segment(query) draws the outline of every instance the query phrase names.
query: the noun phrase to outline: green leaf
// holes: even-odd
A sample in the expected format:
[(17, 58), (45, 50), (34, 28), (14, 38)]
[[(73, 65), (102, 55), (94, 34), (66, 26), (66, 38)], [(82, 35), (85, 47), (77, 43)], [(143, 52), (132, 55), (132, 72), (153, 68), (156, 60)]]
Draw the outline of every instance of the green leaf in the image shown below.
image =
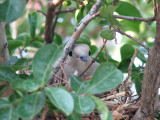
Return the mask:
[(81, 114), (87, 114), (93, 112), (93, 111), (95, 108), (95, 104), (93, 100), (87, 96), (79, 96), (73, 95), (74, 97), (73, 96), (74, 100), (74, 107), (75, 105), (74, 109), (75, 111)]
[(44, 46), (44, 43), (43, 43), (39, 41), (35, 41), (33, 42), (32, 42), (31, 46), (36, 48), (40, 48)]
[(11, 87), (16, 90), (19, 90), (23, 92), (23, 91), (26, 92), (31, 92), (35, 91), (39, 89), (40, 85), (38, 81), (32, 79), (28, 79), (24, 80), (22, 79), (18, 79), (20, 80), (16, 80), (11, 83)]
[(54, 35), (54, 39), (53, 39), (55, 43), (59, 44), (57, 45), (62, 45), (63, 41), (62, 43), (62, 37), (58, 34), (55, 32)]
[(79, 39), (76, 43), (77, 44), (85, 44), (90, 45), (91, 43), (90, 38), (89, 37), (85, 35), (81, 35)]
[(96, 108), (100, 116), (101, 120), (103, 120), (114, 120), (110, 118), (110, 119), (109, 118), (109, 117), (113, 117), (112, 116), (107, 107), (105, 103), (100, 99), (94, 96), (90, 95), (90, 99), (91, 97), (94, 101), (96, 105)]
[(118, 69), (122, 71), (123, 72), (127, 73), (128, 72), (128, 68), (131, 61), (131, 59), (126, 59), (122, 61), (121, 61), (118, 66)]
[(31, 94), (24, 97), (22, 101), (17, 107), (16, 111), (18, 115), (22, 118), (27, 119), (31, 119), (41, 111), (44, 106), (46, 99), (43, 93), (41, 92), (37, 92), (32, 94)]
[(68, 6), (71, 5), (71, 1), (70, 1), (66, 0), (68, 1), (63, 1), (62, 5), (64, 6)]
[(127, 44), (125, 45), (123, 45), (120, 50), (122, 61), (124, 60), (131, 59), (132, 58), (134, 53), (134, 49), (131, 45)]
[(132, 75), (132, 79), (135, 83), (136, 91), (139, 95), (142, 91), (142, 83), (143, 77), (143, 73), (138, 73), (134, 75)]
[(100, 8), (100, 16), (102, 16), (102, 17), (107, 19), (111, 17), (113, 17), (113, 13), (117, 8), (117, 6), (106, 6), (108, 7), (104, 7)]
[(84, 92), (88, 89), (89, 81), (85, 81), (81, 78), (71, 74), (70, 76), (71, 88), (73, 92), (74, 90), (77, 94), (81, 94), (86, 93)]
[(5, 65), (9, 66), (14, 64), (20, 59), (15, 56), (11, 56), (9, 57), (10, 59), (3, 65)]
[[(133, 5), (127, 2), (120, 1), (119, 3), (120, 3), (117, 9), (116, 10), (117, 13), (124, 16), (131, 16), (138, 17), (142, 17), (138, 9)], [(128, 31), (128, 29), (133, 31), (137, 33), (138, 35), (139, 31), (139, 28), (141, 27), (139, 27), (141, 22), (139, 21), (135, 21), (121, 20), (120, 23), (123, 24), (123, 29), (126, 31)]]
[(9, 42), (8, 40), (8, 45), (9, 53), (12, 54), (16, 48), (17, 48), (23, 45), (23, 41), (19, 40), (10, 40)]
[(77, 92), (82, 85), (83, 83), (83, 79), (76, 76), (72, 74), (71, 73), (70, 78), (71, 82), (70, 80), (71, 83), (71, 87), (72, 91), (76, 91)]
[(80, 8), (82, 9), (77, 9), (75, 13), (75, 18), (78, 24), (83, 18), (83, 13), (84, 7)]
[(21, 58), (23, 59), (19, 59), (13, 66), (12, 64), (12, 69), (16, 71), (19, 70), (20, 70), (24, 68), (28, 67), (28, 60), (25, 58)]
[(24, 10), (26, 4), (26, 0), (5, 0), (4, 2), (0, 3), (0, 9), (1, 7), (0, 12), (0, 21), (5, 21), (3, 22), (9, 23), (15, 20), (21, 16)]
[(109, 24), (106, 19), (103, 19), (99, 21), (99, 25), (102, 26), (104, 26), (109, 25)]
[(8, 99), (4, 98), (0, 98), (0, 109), (10, 107), (10, 101), (9, 103)]
[(108, 23), (109, 23), (116, 27), (116, 26), (120, 27), (122, 25), (114, 18), (113, 17), (113, 13), (117, 8), (117, 6), (108, 6), (106, 7), (102, 7), (100, 10), (100, 15), (101, 17), (106, 19)]
[(100, 34), (101, 37), (107, 40), (113, 40), (115, 36), (114, 33), (114, 31), (106, 29), (107, 30), (103, 30)]
[(29, 15), (30, 30), (30, 34), (32, 38), (35, 38), (35, 34), (37, 25), (37, 14), (38, 13), (34, 12), (30, 14)]
[(67, 115), (67, 120), (82, 120), (82, 118), (81, 114), (74, 112), (72, 112), (72, 114), (68, 116)]
[(90, 94), (95, 94), (99, 93), (104, 92), (106, 91), (114, 88), (122, 82), (123, 78), (123, 73), (114, 66), (113, 64), (109, 63), (102, 63), (96, 70), (96, 71), (93, 76), (91, 80), (90, 81), (90, 85), (87, 91), (86, 92)]
[(127, 2), (120, 1), (119, 3), (120, 3), (117, 9), (116, 10), (117, 13), (121, 15), (128, 16), (138, 17), (142, 17), (138, 9), (133, 5)]
[(5, 81), (6, 81), (10, 82), (15, 80), (20, 77), (9, 67), (7, 66), (1, 66), (0, 69), (0, 80)]
[(10, 108), (5, 108), (7, 109), (0, 110), (0, 120), (19, 120), (19, 118), (15, 110), (11, 105)]
[(61, 88), (47, 87), (49, 88), (45, 88), (45, 90), (44, 90), (47, 96), (53, 105), (55, 106), (66, 114), (67, 116), (71, 114), (74, 108), (74, 102), (73, 98), (70, 93), (69, 93), (65, 90)]
[[(33, 65), (32, 63), (33, 70), (33, 74), (36, 80), (40, 81), (42, 86), (46, 86), (45, 85), (48, 81), (50, 77), (52, 71), (57, 61), (60, 57), (62, 53), (63, 50), (62, 47), (58, 47), (58, 46), (54, 44), (49, 44), (51, 45), (47, 45), (39, 49), (34, 58), (33, 59)], [(45, 58), (44, 56), (45, 54)]]

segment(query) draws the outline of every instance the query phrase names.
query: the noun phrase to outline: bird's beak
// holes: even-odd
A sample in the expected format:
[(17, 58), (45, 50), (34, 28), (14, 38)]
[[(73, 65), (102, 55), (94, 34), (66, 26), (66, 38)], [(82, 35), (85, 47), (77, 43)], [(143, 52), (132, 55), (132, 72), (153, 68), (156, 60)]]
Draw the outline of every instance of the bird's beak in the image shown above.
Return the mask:
[(87, 62), (88, 61), (87, 56), (83, 55), (81, 55), (80, 58), (82, 61)]

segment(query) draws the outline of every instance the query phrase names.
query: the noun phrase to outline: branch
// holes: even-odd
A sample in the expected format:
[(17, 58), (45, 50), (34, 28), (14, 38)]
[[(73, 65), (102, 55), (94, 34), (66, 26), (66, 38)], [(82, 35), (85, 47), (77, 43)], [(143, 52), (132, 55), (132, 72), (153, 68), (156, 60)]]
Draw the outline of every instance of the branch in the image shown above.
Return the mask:
[(126, 84), (129, 80), (130, 76), (131, 78), (132, 71), (132, 67), (134, 63), (134, 61), (138, 53), (138, 49), (135, 49), (135, 51), (130, 63), (128, 69), (128, 74), (125, 80), (124, 79), (124, 84)]
[(156, 20), (155, 17), (147, 18), (143, 18), (135, 17), (127, 16), (113, 15), (114, 18), (123, 19), (127, 20), (140, 21), (147, 22), (151, 21), (155, 21)]
[(54, 1), (49, 1), (48, 4), (47, 14), (46, 18), (45, 29), (45, 43), (47, 44), (52, 43), (53, 36), (52, 32), (52, 28), (53, 22), (52, 22), (55, 16), (55, 11), (56, 7), (60, 4), (62, 0), (52, 0)]
[[(60, 67), (60, 63), (61, 65), (65, 60), (69, 52), (73, 46), (76, 41), (77, 41), (80, 36), (80, 35), (91, 20), (98, 15), (98, 10), (101, 6), (102, 2), (101, 1), (97, 1), (99, 2), (96, 2), (94, 6), (92, 7), (90, 11), (81, 21), (77, 27), (75, 31), (66, 45), (64, 49), (64, 53), (63, 55), (56, 66), (54, 70), (54, 74), (55, 74), (59, 71)], [(50, 79), (49, 84), (52, 84), (53, 80), (54, 79)], [(52, 76), (54, 76), (53, 74)]]
[(4, 64), (8, 59), (9, 61), (9, 58), (8, 45), (7, 41), (5, 29), (5, 23), (4, 22), (0, 22), (0, 65)]
[(148, 51), (149, 51), (149, 48), (146, 46), (141, 42), (137, 39), (134, 38), (130, 35), (124, 32), (119, 29), (115, 28), (114, 29), (113, 27), (114, 31), (121, 33), (123, 35), (124, 35), (129, 38), (136, 42), (143, 47)]
[(38, 10), (36, 11), (38, 12), (45, 16), (46, 18), (47, 16), (47, 14), (42, 11)]
[(72, 12), (76, 10), (76, 8), (69, 8), (65, 10), (56, 11), (56, 14), (67, 13), (68, 12)]
[[(52, 38), (53, 38), (55, 33), (54, 33), (57, 22), (59, 16), (60, 15), (55, 13), (56, 15), (55, 14), (55, 19), (52, 26)], [(61, 3), (58, 10), (60, 11), (62, 7), (62, 3)]]
[(104, 41), (106, 42), (104, 42), (102, 47), (98, 54), (97, 55), (92, 61), (88, 67), (81, 73), (80, 77), (82, 77), (83, 74), (86, 73), (86, 72), (96, 60), (102, 51), (106, 44), (107, 40)]

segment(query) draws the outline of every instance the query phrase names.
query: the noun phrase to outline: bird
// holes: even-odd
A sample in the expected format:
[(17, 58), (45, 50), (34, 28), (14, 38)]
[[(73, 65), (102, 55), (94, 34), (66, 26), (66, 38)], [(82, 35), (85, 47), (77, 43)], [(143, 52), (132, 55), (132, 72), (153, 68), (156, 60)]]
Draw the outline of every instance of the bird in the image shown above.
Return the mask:
[[(64, 61), (63, 69), (60, 70), (62, 71), (57, 73), (60, 74), (57, 76), (62, 77), (63, 77), (67, 79), (68, 80), (70, 75), (73, 74), (77, 76), (80, 76), (86, 69), (91, 63), (93, 59), (91, 57), (91, 51), (88, 45), (86, 44), (74, 44), (74, 45), (70, 51), (65, 62)], [(89, 68), (81, 77), (84, 79), (90, 78), (94, 73), (96, 69), (99, 65), (99, 63), (95, 61)]]

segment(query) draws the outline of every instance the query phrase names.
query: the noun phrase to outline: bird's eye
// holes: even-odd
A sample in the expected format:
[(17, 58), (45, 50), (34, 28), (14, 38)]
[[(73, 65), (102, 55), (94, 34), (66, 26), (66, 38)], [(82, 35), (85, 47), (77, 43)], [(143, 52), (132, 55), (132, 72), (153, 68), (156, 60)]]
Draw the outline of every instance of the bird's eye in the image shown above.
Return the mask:
[(89, 57), (91, 55), (91, 51), (89, 49)]
[(72, 56), (72, 51), (70, 51), (69, 54), (69, 56)]

